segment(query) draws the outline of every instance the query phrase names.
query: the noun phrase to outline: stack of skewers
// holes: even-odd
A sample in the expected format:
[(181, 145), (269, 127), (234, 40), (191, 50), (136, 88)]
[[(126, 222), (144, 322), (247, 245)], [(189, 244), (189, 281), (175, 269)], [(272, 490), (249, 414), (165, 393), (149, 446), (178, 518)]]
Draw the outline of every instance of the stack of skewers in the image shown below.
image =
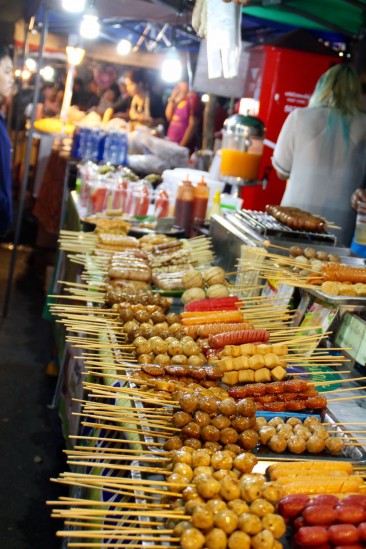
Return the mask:
[[(74, 437), (75, 448), (67, 454), (72, 470), (54, 481), (97, 493), (97, 501), (70, 497), (52, 503), (54, 516), (65, 519), (65, 530), (58, 534), (69, 538), (68, 547), (98, 547), (105, 543), (112, 547), (181, 547), (189, 549), (281, 548), (286, 526), (277, 509), (277, 501), (286, 494), (284, 484), (254, 472), (259, 460), (294, 460), (285, 452), (292, 452), (298, 456), (317, 455), (343, 463), (349, 450), (357, 448), (354, 431), (346, 432), (344, 426), (311, 414), (333, 400), (332, 381), (320, 383), (331, 388), (320, 396), (316, 384), (306, 381), (306, 372), (288, 379), (292, 364), (310, 364), (325, 376), (340, 372), (343, 360), (318, 349), (309, 357), (309, 350), (326, 335), (298, 335), (298, 331), (290, 326), (293, 312), (282, 306), (269, 306), (260, 298), (229, 300), (218, 311), (219, 303), (206, 298), (196, 309), (193, 301), (183, 315), (169, 312), (169, 302), (146, 289), (129, 287), (121, 302), (118, 298), (121, 290), (107, 290), (110, 254), (95, 256), (95, 237), (79, 238), (67, 234), (65, 250), (74, 251), (73, 259), (85, 266), (84, 283), (64, 284), (67, 291), (51, 309), (66, 326), (70, 343), (81, 350), (88, 380), (84, 384), (88, 397), (80, 404), (83, 429), (95, 431)], [(297, 401), (306, 402), (308, 398), (322, 399), (322, 406), (305, 407), (305, 418), (285, 407), (294, 395), (304, 395)], [(243, 375), (239, 384), (239, 372), (273, 370), (281, 367), (281, 379), (263, 378), (257, 383), (248, 383)], [(352, 492), (362, 493), (364, 489), (362, 470), (353, 471), (358, 479), (349, 481)], [(274, 420), (265, 417), (265, 405), (283, 404), (285, 417), (277, 408)], [(224, 376), (234, 372), (238, 377), (232, 386)], [(63, 298), (72, 299), (75, 304), (64, 303)], [(346, 377), (341, 384), (355, 381)], [(339, 483), (339, 491), (349, 484)], [(340, 391), (354, 390), (345, 386)]]

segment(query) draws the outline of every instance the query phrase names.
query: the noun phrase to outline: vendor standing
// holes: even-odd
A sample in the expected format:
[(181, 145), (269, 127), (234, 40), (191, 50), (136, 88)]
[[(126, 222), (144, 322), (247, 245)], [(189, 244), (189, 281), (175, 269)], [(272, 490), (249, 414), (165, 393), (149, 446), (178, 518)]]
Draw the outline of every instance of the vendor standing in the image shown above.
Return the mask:
[(188, 82), (182, 80), (175, 87), (168, 101), (165, 111), (166, 118), (169, 123), (167, 133), (167, 137), (172, 141), (184, 147), (188, 147), (192, 153), (197, 143), (197, 134), (202, 116), (202, 111), (199, 97), (195, 92), (190, 92)]
[(280, 133), (275, 149), (272, 161), (279, 178), (288, 181), (281, 205), (297, 207), (323, 217), (341, 227), (337, 234), (338, 240), (345, 245), (350, 245), (354, 229), (355, 217), (349, 207), (349, 198), (352, 192), (360, 186), (366, 174), (366, 114), (360, 109), (361, 88), (360, 81), (355, 71), (348, 65), (335, 65), (321, 76), (310, 99), (308, 107), (294, 110), (287, 118)]
[(5, 46), (0, 45), (0, 103), (1, 107), (0, 116), (0, 234), (5, 233), (11, 225), (12, 219), (11, 164), (11, 144), (6, 127), (3, 110), (5, 106), (6, 99), (10, 94), (14, 83), (13, 76), (13, 65), (8, 50)]
[(149, 126), (155, 126), (165, 122), (164, 107), (161, 98), (151, 92), (148, 88), (145, 76), (141, 69), (135, 69), (126, 72), (124, 76), (127, 92), (132, 98), (132, 99), (129, 111), (129, 117), (132, 122), (137, 122)]

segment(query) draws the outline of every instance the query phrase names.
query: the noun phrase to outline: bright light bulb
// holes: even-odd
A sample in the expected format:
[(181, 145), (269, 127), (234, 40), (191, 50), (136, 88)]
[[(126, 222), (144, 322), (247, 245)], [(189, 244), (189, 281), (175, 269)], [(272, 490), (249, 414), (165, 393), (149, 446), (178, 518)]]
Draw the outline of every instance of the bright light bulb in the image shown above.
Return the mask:
[(203, 103), (207, 103), (209, 100), (209, 95), (207, 94), (203, 94), (201, 98), (201, 100)]
[(25, 62), (25, 65), (28, 70), (29, 71), (33, 72), (37, 69), (37, 65), (36, 61), (32, 58), (27, 58)]
[(168, 83), (176, 83), (181, 79), (182, 75), (182, 64), (179, 57), (174, 48), (168, 55), (162, 64), (161, 74), (162, 80)]
[(127, 55), (131, 52), (132, 46), (132, 45), (130, 41), (126, 39), (121, 39), (117, 46), (117, 53), (120, 55)]
[(83, 59), (85, 54), (85, 50), (84, 49), (79, 47), (67, 46), (66, 49), (66, 53), (69, 65), (79, 65)]
[(25, 69), (22, 72), (22, 79), (24, 80), (28, 80), (31, 76), (31, 74), (29, 70)]
[(62, 0), (62, 6), (64, 10), (69, 12), (76, 13), (80, 13), (85, 10), (86, 0)]
[(48, 66), (43, 67), (40, 72), (40, 73), (42, 77), (45, 81), (51, 81), (54, 79), (55, 71), (53, 67), (48, 65)]
[(20, 69), (16, 69), (14, 73), (14, 76), (17, 78), (21, 76), (22, 72)]
[(98, 18), (96, 15), (84, 14), (82, 21), (80, 25), (80, 34), (83, 38), (88, 39), (96, 39), (99, 35), (100, 30), (100, 26)]

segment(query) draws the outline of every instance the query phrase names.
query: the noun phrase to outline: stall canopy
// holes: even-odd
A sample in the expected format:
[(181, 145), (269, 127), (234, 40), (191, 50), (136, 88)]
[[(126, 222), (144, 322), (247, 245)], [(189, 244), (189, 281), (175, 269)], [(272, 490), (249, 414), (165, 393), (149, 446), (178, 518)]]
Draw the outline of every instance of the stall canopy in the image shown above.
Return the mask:
[(362, 37), (366, 29), (366, 0), (250, 0), (248, 4), (243, 7), (243, 14), (264, 19), (270, 22), (284, 23), (296, 27), (318, 30), (330, 30), (350, 37), (357, 38)]

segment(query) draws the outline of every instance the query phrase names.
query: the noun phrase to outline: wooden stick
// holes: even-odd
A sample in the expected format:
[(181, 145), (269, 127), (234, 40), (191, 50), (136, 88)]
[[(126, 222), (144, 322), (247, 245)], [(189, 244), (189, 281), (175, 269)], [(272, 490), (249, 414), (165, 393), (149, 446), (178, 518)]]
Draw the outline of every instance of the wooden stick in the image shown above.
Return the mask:
[[(140, 539), (141, 542), (147, 541), (166, 542), (178, 542), (181, 538), (173, 537), (168, 537), (158, 532), (159, 536), (154, 536), (146, 534), (143, 529), (136, 529), (135, 535), (126, 534), (122, 530), (122, 533), (118, 533), (121, 529), (117, 529), (113, 532), (107, 532), (110, 536), (117, 540), (136, 540)], [(62, 536), (71, 538), (76, 537), (101, 539), (102, 541), (106, 536), (106, 532), (102, 530), (102, 531), (93, 530), (89, 532), (83, 530), (79, 531), (70, 530), (66, 531), (59, 531), (55, 534), (60, 537)]]
[[(53, 501), (47, 501), (46, 504), (49, 505), (60, 505), (79, 506), (83, 505), (87, 507), (109, 507), (111, 502), (109, 501), (102, 501), (86, 499), (69, 497), (70, 496), (60, 496), (59, 500)], [(136, 508), (137, 509), (143, 509), (147, 506), (151, 508), (155, 508), (159, 509), (164, 508), (170, 509), (170, 504), (165, 504), (160, 502), (155, 504), (150, 503), (146, 504), (145, 502), (139, 503), (132, 502), (128, 501), (123, 502), (121, 501), (114, 501), (112, 506), (119, 508), (125, 508), (128, 510)]]
[[(76, 482), (69, 479), (66, 481), (62, 479), (49, 479), (53, 482), (70, 486), (74, 486), (78, 488), (78, 489), (83, 488), (95, 490), (103, 490), (103, 485), (96, 486), (93, 484), (82, 482), (79, 478)], [(109, 485), (108, 487), (108, 491), (116, 495), (123, 496), (131, 497), (131, 491), (127, 491), (114, 488)], [(142, 499), (149, 501), (157, 501), (157, 495), (150, 495), (144, 494)]]
[[(361, 387), (355, 387), (343, 388), (326, 391), (322, 391), (322, 392), (327, 394), (332, 393), (345, 392), (352, 391), (356, 391), (366, 389), (366, 387), (365, 387), (359, 386)], [(324, 386), (326, 383), (325, 381)]]
[[(131, 433), (149, 436), (151, 437), (156, 436), (163, 438), (168, 438), (172, 435), (166, 434), (162, 434), (151, 431), (146, 432), (142, 430), (136, 429), (128, 429), (124, 427), (113, 426), (113, 430), (121, 431), (125, 433)], [(81, 422), (83, 426), (91, 427), (95, 427), (95, 423), (85, 421), (87, 422)], [(111, 429), (111, 426), (107, 424), (98, 424), (98, 428)], [(145, 443), (149, 445), (163, 446), (163, 443), (151, 443)], [(134, 443), (140, 444), (144, 441), (128, 441), (130, 444)]]
[[(71, 542), (67, 544), (67, 547), (85, 548), (92, 549), (96, 547), (100, 549), (100, 543), (83, 543), (78, 541), (76, 544)], [(141, 541), (138, 543), (108, 543), (108, 547), (112, 548), (121, 547), (125, 547), (126, 549), (131, 548), (135, 549), (136, 547), (141, 549)], [(144, 549), (166, 549), (166, 545), (144, 545)], [(180, 547), (179, 545), (175, 545), (169, 544), (169, 549), (179, 549)]]
[[(354, 378), (344, 379), (337, 380), (327, 381), (323, 383), (322, 382), (316, 383), (314, 383), (315, 386), (320, 385), (330, 385), (340, 383), (346, 383), (356, 381), (364, 380), (366, 379), (366, 375), (365, 377), (358, 377)], [(338, 390), (342, 390), (344, 389), (340, 389)], [(359, 388), (362, 389), (362, 387)]]
[[(325, 371), (321, 370), (318, 372), (288, 372), (288, 373), (291, 377), (296, 376), (310, 375), (309, 376), (313, 375), (317, 376), (318, 375), (334, 375), (335, 373), (339, 374), (344, 373), (349, 373), (349, 371), (347, 370), (335, 371), (337, 372), (331, 371)], [(323, 385), (323, 383), (319, 381), (319, 385)]]
[[(69, 460), (66, 462), (70, 465), (74, 465), (90, 467), (94, 467), (98, 464), (103, 463), (109, 468), (107, 469), (126, 471), (138, 471), (148, 473), (165, 475), (168, 476), (172, 474), (172, 471), (167, 471), (158, 467), (152, 468), (154, 467), (132, 466), (126, 466), (117, 464), (107, 463), (103, 460), (99, 461), (95, 455), (92, 459), (97, 461), (75, 461)], [(107, 459), (110, 460), (109, 456)]]
[[(83, 517), (83, 521), (75, 519), (71, 520), (65, 520), (64, 523), (65, 526), (71, 526), (74, 528), (77, 526), (83, 528), (100, 528), (100, 522), (90, 522), (96, 519), (93, 517)], [(107, 516), (103, 523), (103, 528), (106, 532), (106, 536), (110, 530), (112, 530), (119, 526), (120, 522), (119, 518), (114, 518)], [(122, 524), (141, 524), (141, 521), (137, 520), (130, 520), (124, 519)], [(161, 526), (163, 521), (153, 521), (149, 520), (148, 522), (149, 526)], [(59, 515), (52, 515), (53, 518), (60, 518)], [(106, 521), (113, 523), (111, 524), (107, 524)], [(156, 528), (152, 531), (156, 533)]]
[(355, 395), (353, 396), (347, 397), (343, 397), (331, 399), (327, 399), (327, 402), (334, 402), (350, 400), (357, 400), (366, 398), (366, 394), (365, 396), (361, 396)]
[[(70, 438), (76, 438), (84, 440), (88, 440), (93, 441), (93, 440), (100, 441), (105, 441), (123, 443), (134, 444), (138, 445), (155, 446), (163, 446), (163, 444), (161, 443), (149, 442), (141, 440), (136, 441), (128, 439), (119, 439), (117, 440), (113, 438), (95, 437), (83, 436), (79, 435), (81, 436), (70, 436)], [(108, 429), (109, 430), (115, 430), (115, 428), (112, 429), (110, 425)], [(144, 449), (142, 453), (147, 453)], [(121, 429), (117, 430), (121, 432)], [(91, 425), (95, 425), (95, 423)]]

